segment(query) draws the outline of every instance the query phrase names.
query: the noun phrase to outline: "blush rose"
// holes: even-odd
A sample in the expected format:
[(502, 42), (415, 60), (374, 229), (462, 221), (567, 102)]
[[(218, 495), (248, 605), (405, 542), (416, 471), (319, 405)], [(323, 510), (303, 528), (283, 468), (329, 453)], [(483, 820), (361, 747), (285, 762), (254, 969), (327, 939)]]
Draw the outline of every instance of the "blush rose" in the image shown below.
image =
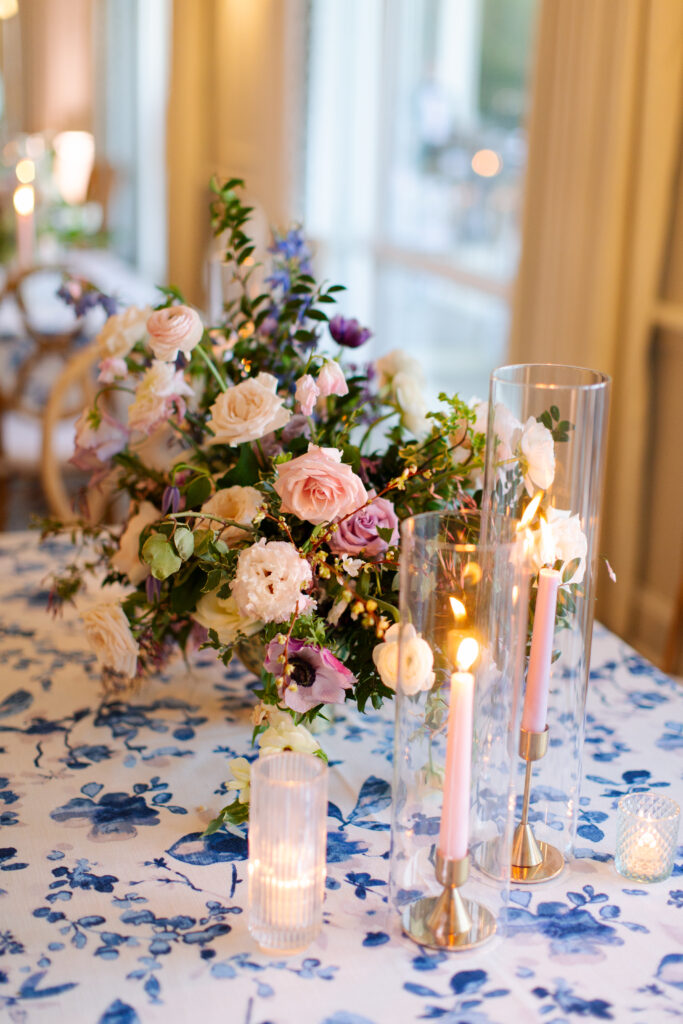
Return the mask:
[(344, 517), (364, 505), (369, 497), (362, 482), (349, 466), (341, 461), (342, 455), (338, 449), (310, 445), (307, 453), (277, 466), (277, 479), (273, 487), (282, 500), (282, 512), (295, 514), (298, 518), (316, 525)]

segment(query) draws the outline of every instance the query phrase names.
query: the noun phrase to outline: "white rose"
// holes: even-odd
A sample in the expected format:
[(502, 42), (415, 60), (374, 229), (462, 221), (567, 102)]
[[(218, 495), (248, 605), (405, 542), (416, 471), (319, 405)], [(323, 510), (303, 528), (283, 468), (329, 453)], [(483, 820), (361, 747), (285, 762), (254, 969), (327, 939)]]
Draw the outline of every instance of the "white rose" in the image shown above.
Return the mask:
[(143, 501), (140, 506), (138, 511), (129, 521), (119, 541), (119, 549), (112, 557), (111, 564), (114, 569), (127, 575), (132, 584), (137, 585), (143, 581), (150, 573), (149, 566), (141, 562), (138, 555), (140, 538), (143, 528), (162, 519), (162, 514), (151, 502)]
[(96, 339), (101, 359), (112, 358), (123, 358), (128, 355), (137, 342), (147, 338), (146, 323), (152, 312), (151, 307), (139, 308), (132, 305), (121, 313), (109, 317)]
[(222, 598), (218, 597), (218, 590), (202, 595), (192, 616), (198, 623), (207, 629), (214, 629), (222, 644), (233, 644), (237, 639), (238, 635), (251, 636), (262, 628), (263, 623), (257, 620), (244, 618), (240, 613), (234, 597)]
[(235, 445), (248, 441), (260, 439), (266, 434), (285, 425), (292, 414), (283, 407), (283, 399), (277, 395), (277, 379), (268, 373), (259, 373), (257, 377), (248, 379), (220, 394), (211, 409), (211, 418), (208, 423), (215, 436), (209, 439), (209, 443)]
[(116, 602), (101, 602), (82, 614), (87, 638), (102, 666), (128, 679), (136, 676), (139, 647), (132, 634), (128, 620), (120, 605)]
[(394, 398), (401, 411), (402, 420), (407, 429), (418, 438), (429, 432), (431, 424), (426, 417), (428, 410), (419, 379), (407, 372), (401, 371), (394, 376), (391, 383), (391, 387)]
[(405, 373), (417, 380), (420, 384), (424, 383), (422, 368), (419, 362), (400, 349), (394, 349), (376, 361), (375, 366), (378, 376), (378, 384), (380, 388), (385, 387), (399, 373)]
[[(396, 691), (400, 679), (402, 692), (412, 695), (420, 691), (429, 689), (433, 686), (435, 677), (433, 670), (433, 653), (429, 645), (416, 631), (412, 624), (397, 624), (391, 626), (386, 632), (384, 641), (373, 649), (372, 657), (381, 679), (385, 686)], [(401, 657), (399, 666), (399, 645)]]
[(545, 566), (552, 567), (558, 559), (562, 562), (561, 573), (567, 564), (575, 559), (579, 560), (576, 570), (569, 580), (565, 581), (560, 585), (581, 584), (585, 575), (587, 551), (587, 538), (581, 527), (579, 514), (572, 515), (570, 511), (551, 507), (547, 510), (546, 519), (541, 518), (538, 530), (534, 531), (534, 543), (531, 556), (536, 571)]
[(531, 416), (524, 426), (519, 444), (522, 455), (526, 463), (526, 470), (524, 481), (529, 496), (533, 495), (536, 490), (547, 490), (552, 484), (555, 473), (555, 465), (554, 444), (551, 431)]
[[(229, 519), (247, 526), (252, 523), (260, 506), (264, 501), (264, 495), (254, 487), (235, 485), (231, 487), (220, 489), (202, 505), (201, 511), (215, 515), (225, 519)], [(247, 538), (248, 534), (244, 531), (235, 526), (224, 526), (213, 520), (198, 520), (198, 527), (220, 531), (220, 538), (229, 545), (233, 545)]]
[(277, 753), (287, 750), (298, 752), (314, 754), (319, 749), (319, 743), (304, 725), (295, 725), (294, 721), (289, 713), (269, 705), (265, 711), (268, 722), (268, 728), (258, 736), (258, 741), (261, 755)]

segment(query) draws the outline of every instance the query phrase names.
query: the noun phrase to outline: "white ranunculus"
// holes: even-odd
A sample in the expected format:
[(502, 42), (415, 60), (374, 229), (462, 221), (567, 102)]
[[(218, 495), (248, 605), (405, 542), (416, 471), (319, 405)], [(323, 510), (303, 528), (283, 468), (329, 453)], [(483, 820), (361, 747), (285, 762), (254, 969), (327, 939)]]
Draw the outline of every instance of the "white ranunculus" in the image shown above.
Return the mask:
[(147, 338), (147, 321), (153, 310), (149, 307), (141, 308), (130, 306), (122, 312), (109, 317), (96, 339), (101, 359), (114, 358), (123, 358), (128, 355), (137, 342)]
[(206, 628), (215, 630), (222, 644), (233, 644), (237, 639), (238, 635), (251, 636), (262, 628), (263, 623), (257, 620), (244, 618), (240, 613), (234, 597), (222, 598), (218, 597), (218, 591), (213, 591), (202, 595), (192, 616), (198, 623)]
[(417, 437), (421, 437), (428, 433), (431, 426), (430, 422), (426, 417), (428, 407), (424, 397), (420, 380), (407, 372), (401, 371), (394, 376), (391, 382), (391, 389), (395, 400), (401, 411), (401, 418), (407, 429)]
[(99, 603), (82, 614), (87, 638), (103, 668), (110, 670), (127, 679), (132, 679), (136, 676), (139, 647), (132, 634), (128, 620), (119, 603), (112, 601)]
[(531, 416), (524, 425), (519, 444), (522, 455), (525, 461), (526, 469), (524, 480), (527, 491), (530, 497), (538, 490), (547, 490), (552, 484), (555, 473), (555, 463), (554, 444), (551, 431)]
[(320, 745), (305, 726), (295, 724), (293, 719), (289, 713), (269, 704), (265, 711), (268, 722), (268, 728), (257, 737), (261, 755), (280, 753), (285, 750), (313, 754), (319, 749)]
[(547, 511), (545, 520), (541, 517), (538, 530), (534, 531), (534, 541), (531, 556), (536, 571), (545, 566), (552, 567), (557, 560), (562, 562), (561, 573), (567, 564), (575, 559), (579, 559), (578, 566), (570, 579), (562, 583), (566, 586), (581, 583), (585, 575), (587, 551), (587, 538), (581, 527), (579, 514), (572, 515), (570, 511), (550, 507)]
[[(373, 660), (384, 685), (395, 691), (400, 681), (402, 692), (412, 695), (422, 690), (430, 689), (434, 683), (435, 675), (433, 671), (433, 653), (429, 645), (416, 631), (412, 624), (397, 624), (391, 626), (386, 632), (384, 641), (373, 648)], [(399, 662), (399, 637), (400, 639), (400, 665)]]
[(401, 349), (394, 349), (376, 361), (375, 366), (378, 376), (378, 386), (382, 388), (389, 384), (398, 373), (406, 373), (421, 384), (425, 384), (421, 364)]
[(208, 423), (215, 436), (208, 439), (211, 444), (225, 444), (234, 446), (244, 442), (260, 439), (268, 433), (282, 427), (289, 421), (291, 413), (283, 407), (283, 399), (277, 395), (277, 379), (268, 373), (259, 373), (257, 377), (248, 379), (220, 394), (211, 408), (211, 418)]
[(112, 567), (117, 571), (127, 575), (132, 584), (137, 585), (143, 581), (150, 573), (150, 567), (141, 561), (138, 554), (140, 537), (144, 528), (162, 518), (162, 514), (151, 502), (143, 501), (140, 506), (137, 513), (131, 517), (122, 534), (119, 543), (119, 549), (113, 556), (111, 560)]
[[(201, 506), (201, 511), (248, 526), (252, 524), (260, 506), (264, 501), (264, 495), (254, 487), (235, 485), (219, 490)], [(225, 526), (214, 520), (197, 520), (197, 527), (219, 531), (221, 539), (230, 546), (246, 539), (249, 535), (238, 527), (230, 525)]]

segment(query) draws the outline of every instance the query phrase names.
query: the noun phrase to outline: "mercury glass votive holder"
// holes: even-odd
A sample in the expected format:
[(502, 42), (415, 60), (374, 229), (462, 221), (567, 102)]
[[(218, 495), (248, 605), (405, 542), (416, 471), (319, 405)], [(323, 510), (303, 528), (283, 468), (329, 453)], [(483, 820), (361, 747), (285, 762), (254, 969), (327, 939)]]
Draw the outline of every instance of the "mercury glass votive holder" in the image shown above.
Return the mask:
[(260, 947), (268, 952), (288, 954), (305, 949), (321, 930), (326, 869), (327, 764), (313, 755), (291, 752), (284, 752), (259, 758), (252, 766), (249, 832), (248, 894), (249, 902), (249, 931)]
[(616, 856), (615, 860), (616, 870), (624, 877), (643, 882), (657, 882), (668, 878), (672, 872), (680, 820), (680, 808), (673, 800), (648, 792), (627, 795), (621, 798), (618, 805)]

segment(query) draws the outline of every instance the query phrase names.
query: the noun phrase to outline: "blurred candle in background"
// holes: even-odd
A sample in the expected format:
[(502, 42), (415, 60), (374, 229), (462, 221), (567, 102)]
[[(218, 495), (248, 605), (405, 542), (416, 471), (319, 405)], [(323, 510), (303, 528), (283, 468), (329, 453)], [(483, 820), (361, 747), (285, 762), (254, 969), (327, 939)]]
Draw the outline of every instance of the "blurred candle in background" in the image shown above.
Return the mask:
[(539, 571), (538, 589), (535, 608), (534, 621), (522, 720), (522, 729), (531, 732), (542, 732), (546, 729), (549, 683), (552, 655), (557, 597), (561, 576), (559, 572), (552, 569), (544, 568)]
[(34, 212), (35, 204), (35, 192), (33, 186), (29, 184), (21, 184), (14, 190), (13, 203), (15, 209), (18, 270), (23, 271), (30, 269), (34, 262), (35, 232)]

